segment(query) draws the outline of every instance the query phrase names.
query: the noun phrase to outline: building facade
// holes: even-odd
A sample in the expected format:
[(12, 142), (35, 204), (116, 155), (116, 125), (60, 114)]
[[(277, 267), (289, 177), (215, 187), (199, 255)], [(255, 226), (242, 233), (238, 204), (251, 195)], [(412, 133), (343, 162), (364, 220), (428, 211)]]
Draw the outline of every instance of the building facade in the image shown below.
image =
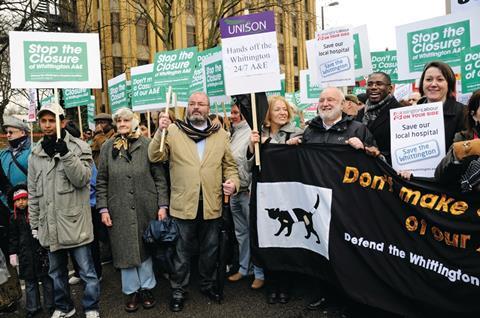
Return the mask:
[(314, 37), (316, 26), (315, 0), (268, 1), (240, 0), (224, 0), (220, 1), (208, 0), (78, 0), (73, 4), (79, 32), (98, 32), (100, 37), (103, 89), (94, 91), (97, 103), (97, 111), (109, 111), (107, 88), (108, 80), (124, 72), (128, 75), (131, 67), (152, 63), (156, 52), (165, 50), (197, 46), (200, 51), (215, 46), (219, 40), (218, 20), (222, 17), (242, 14), (247, 8), (250, 13), (267, 10), (274, 10), (276, 14), (279, 56), (281, 67), (281, 73), (285, 73), (286, 83), (286, 91), (292, 92), (299, 88), (299, 70), (307, 69), (307, 62), (305, 41)]

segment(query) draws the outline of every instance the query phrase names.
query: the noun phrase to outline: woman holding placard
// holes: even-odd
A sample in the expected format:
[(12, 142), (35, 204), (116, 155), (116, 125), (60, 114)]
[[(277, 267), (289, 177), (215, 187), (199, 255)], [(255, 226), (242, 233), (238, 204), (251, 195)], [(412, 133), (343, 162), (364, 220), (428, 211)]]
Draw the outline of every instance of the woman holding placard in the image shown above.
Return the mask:
[(443, 102), (443, 111), (445, 130), (445, 149), (448, 150), (452, 144), (456, 133), (462, 131), (464, 128), (464, 112), (465, 106), (455, 100), (455, 94), (456, 80), (454, 72), (448, 64), (440, 61), (432, 61), (425, 66), (420, 79), (420, 93), (423, 97), (418, 102), (418, 104), (422, 104), (438, 102)]
[(156, 284), (151, 257), (149, 256), (143, 243), (142, 236), (150, 221), (157, 218), (162, 219), (167, 216), (166, 208), (168, 204), (167, 184), (163, 166), (156, 164), (151, 164), (148, 159), (148, 149), (149, 139), (141, 136), (138, 128), (138, 119), (134, 117), (134, 113), (128, 108), (121, 108), (114, 114), (113, 119), (117, 127), (117, 134), (103, 145), (100, 153), (99, 168), (97, 179), (97, 207), (100, 211), (102, 222), (108, 227), (112, 250), (113, 266), (121, 269), (122, 292), (127, 295), (124, 309), (128, 312), (137, 311), (139, 303), (146, 309), (152, 308), (155, 304), (155, 300), (151, 291)]

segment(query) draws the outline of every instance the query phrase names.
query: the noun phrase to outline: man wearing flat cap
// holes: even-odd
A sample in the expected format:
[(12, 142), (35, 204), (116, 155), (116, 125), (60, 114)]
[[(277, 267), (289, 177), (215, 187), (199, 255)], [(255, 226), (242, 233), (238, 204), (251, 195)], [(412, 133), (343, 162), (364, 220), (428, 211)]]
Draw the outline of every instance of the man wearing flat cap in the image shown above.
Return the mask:
[[(29, 136), (30, 129), (27, 123), (17, 117), (9, 116), (4, 119), (3, 129), (7, 136), (8, 143), (8, 147), (0, 152), (1, 169), (2, 169), (9, 182), (9, 186), (15, 186), (15, 185), (27, 182), (28, 160), (31, 150), (31, 144)], [(1, 199), (7, 207), (7, 198), (5, 193), (1, 193)]]
[(96, 166), (98, 167), (99, 165), (98, 159), (100, 154), (100, 150), (104, 142), (111, 138), (115, 133), (115, 131), (112, 123), (113, 123), (111, 115), (106, 113), (99, 113), (94, 117), (95, 125), (95, 130), (93, 140), (91, 144), (92, 156)]

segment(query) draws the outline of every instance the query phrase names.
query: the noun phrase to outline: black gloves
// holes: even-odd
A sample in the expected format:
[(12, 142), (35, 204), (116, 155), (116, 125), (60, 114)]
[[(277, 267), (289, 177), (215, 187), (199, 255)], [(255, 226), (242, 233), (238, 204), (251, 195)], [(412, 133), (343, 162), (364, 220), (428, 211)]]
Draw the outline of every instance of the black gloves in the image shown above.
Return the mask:
[(68, 152), (68, 150), (67, 145), (63, 139), (58, 139), (55, 144), (55, 146), (54, 148), (56, 153), (59, 153), (61, 157), (62, 156), (66, 155)]

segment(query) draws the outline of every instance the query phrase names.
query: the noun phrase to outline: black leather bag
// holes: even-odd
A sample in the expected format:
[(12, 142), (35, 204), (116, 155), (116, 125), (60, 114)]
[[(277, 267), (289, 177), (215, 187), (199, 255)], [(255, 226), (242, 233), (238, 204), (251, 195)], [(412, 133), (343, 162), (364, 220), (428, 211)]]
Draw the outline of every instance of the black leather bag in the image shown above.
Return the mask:
[(154, 220), (150, 222), (143, 235), (143, 240), (148, 250), (154, 259), (159, 269), (165, 273), (173, 273), (174, 271), (173, 257), (175, 252), (175, 245), (178, 238), (178, 226), (174, 220), (170, 218), (166, 218), (165, 220)]

